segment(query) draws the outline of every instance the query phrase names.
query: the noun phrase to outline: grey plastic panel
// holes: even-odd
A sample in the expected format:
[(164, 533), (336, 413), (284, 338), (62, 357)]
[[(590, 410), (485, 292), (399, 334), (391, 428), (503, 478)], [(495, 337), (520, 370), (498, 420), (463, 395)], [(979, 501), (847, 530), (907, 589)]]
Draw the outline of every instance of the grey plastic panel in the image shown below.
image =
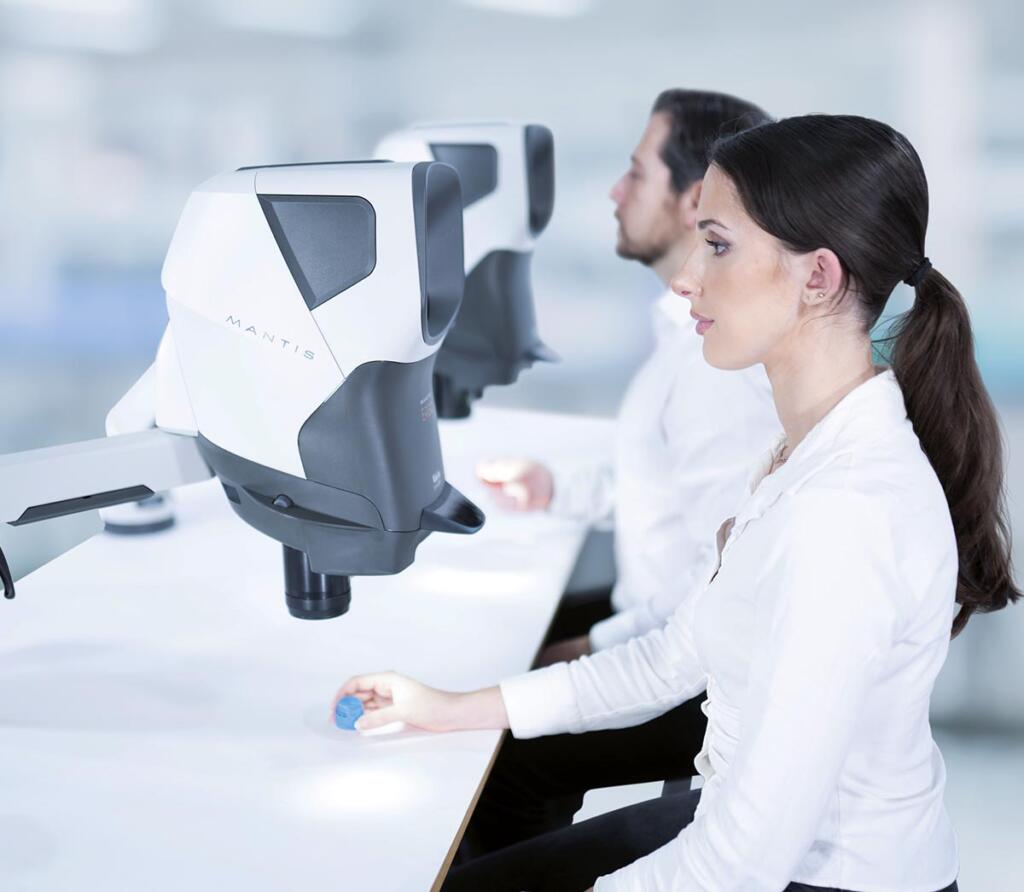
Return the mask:
[(427, 343), (435, 343), (444, 335), (459, 309), (465, 285), (462, 202), (459, 176), (451, 166), (437, 162), (420, 162), (414, 166), (412, 174), (412, 192), (421, 295), (423, 337)]
[[(395, 533), (382, 528), (379, 514), (374, 505), (360, 494), (337, 489), (319, 482), (296, 477), (252, 462), (218, 447), (200, 436), (199, 444), (202, 454), (214, 469), (236, 514), (252, 527), (275, 540), (307, 554), (311, 570), (320, 573), (351, 575), (379, 575), (399, 572), (412, 562), (417, 545), (429, 534), (428, 529)], [(279, 502), (280, 495), (288, 496), (288, 506)]]
[(309, 309), (318, 307), (371, 274), (376, 262), (376, 220), (373, 206), (364, 198), (357, 196), (318, 196), (260, 195), (259, 199), (271, 229), (288, 267)]
[(28, 508), (16, 519), (9, 522), (13, 527), (57, 518), (93, 509), (98, 509), (140, 500), (153, 495), (153, 491), (144, 485), (137, 485), (128, 487), (36, 505)]
[(485, 144), (431, 143), (430, 148), (435, 160), (451, 165), (458, 173), (461, 182), (463, 207), (467, 207), (494, 191), (497, 187), (498, 167), (497, 151), (493, 145)]
[(312, 572), (337, 575), (371, 575), (397, 573), (413, 561), (417, 545), (432, 531), (472, 534), (483, 524), (483, 514), (444, 480), (431, 386), (433, 355), (417, 363), (374, 362), (357, 367), (342, 386), (307, 421), (298, 434), (305, 479), (254, 463), (199, 437), (200, 452), (219, 478), (233, 510), (251, 526), (285, 545), (306, 553)]
[[(454, 352), (485, 359), (494, 358), (514, 365), (523, 361), (528, 365), (532, 360), (531, 352), (541, 344), (537, 329), (530, 273), (532, 254), (508, 251), (494, 251), (487, 254), (467, 277), (463, 305), (439, 352), (438, 367), (444, 365), (442, 357)], [(510, 383), (510, 381), (494, 381), (489, 383)]]
[[(381, 527), (382, 523), (379, 513), (373, 504), (361, 494), (323, 485), (320, 481), (308, 480), (254, 462), (223, 449), (200, 435), (198, 441), (200, 451), (219, 479), (229, 501), (236, 505), (242, 504), (244, 495), (277, 516), (294, 521), (305, 521), (329, 523), (350, 527)], [(274, 500), (284, 494), (290, 503), (285, 507), (275, 504)], [(258, 529), (268, 532), (261, 523), (245, 518)]]
[(558, 358), (540, 339), (537, 329), (530, 274), (531, 254), (508, 251), (494, 251), (486, 255), (467, 277), (463, 304), (437, 355), (436, 366), (435, 395), (440, 418), (463, 417), (469, 414), (470, 401), (480, 396), (485, 386), (512, 384), (521, 371), (539, 360), (552, 361)]
[(423, 509), (435, 501), (443, 486), (443, 465), (432, 392), (433, 355), (414, 363), (371, 362), (358, 366), (328, 400), (313, 413), (299, 431), (298, 444), (303, 467), (308, 479), (362, 495), (377, 507), (386, 530), (407, 532), (419, 528)]
[(529, 225), (531, 233), (535, 236), (539, 235), (547, 226), (552, 216), (554, 204), (554, 150), (552, 133), (548, 128), (541, 125), (530, 125), (525, 128), (525, 144), (529, 205)]
[(114, 504), (112, 500), (101, 502), (98, 497), (135, 500), (132, 488), (142, 495), (209, 478), (212, 473), (197, 450), (195, 438), (153, 429), (0, 456), (0, 520), (11, 522), (26, 516), (48, 517)]

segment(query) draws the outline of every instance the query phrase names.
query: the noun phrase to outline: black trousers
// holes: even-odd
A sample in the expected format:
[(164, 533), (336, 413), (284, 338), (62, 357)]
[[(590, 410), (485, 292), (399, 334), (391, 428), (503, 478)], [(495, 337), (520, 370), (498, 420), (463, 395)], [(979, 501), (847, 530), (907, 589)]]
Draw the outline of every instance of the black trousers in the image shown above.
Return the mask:
[[(694, 760), (702, 745), (707, 721), (700, 708), (703, 696), (687, 702), (653, 720), (637, 727), (575, 735), (567, 734), (524, 740), (506, 737), (466, 831), (455, 861), (457, 865), (542, 834), (570, 826), (589, 789), (689, 777), (695, 774)], [(576, 599), (560, 608), (546, 639), (551, 642), (586, 633), (593, 624), (612, 613), (607, 589), (586, 599)]]
[[(568, 892), (584, 892), (600, 877), (627, 865), (671, 841), (691, 822), (700, 796), (700, 790), (662, 797), (618, 810), (517, 844), (481, 857), (450, 871), (442, 892)], [(782, 892), (845, 892), (849, 891), (791, 883)], [(957, 892), (956, 882), (941, 892)]]

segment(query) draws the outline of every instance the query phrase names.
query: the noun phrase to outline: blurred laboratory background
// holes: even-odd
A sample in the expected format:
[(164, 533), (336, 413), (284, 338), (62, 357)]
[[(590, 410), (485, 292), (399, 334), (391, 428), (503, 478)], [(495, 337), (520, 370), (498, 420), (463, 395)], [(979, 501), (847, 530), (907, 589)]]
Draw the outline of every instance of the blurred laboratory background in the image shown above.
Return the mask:
[[(534, 285), (542, 336), (564, 359), (526, 372), (515, 386), (488, 390), (484, 403), (591, 414), (613, 414), (631, 373), (651, 344), (647, 309), (660, 290), (653, 273), (616, 257), (609, 188), (624, 169), (658, 91), (672, 86), (721, 90), (752, 100), (779, 117), (808, 112), (856, 113), (881, 118), (909, 136), (922, 156), (932, 186), (928, 256), (965, 294), (974, 319), (979, 362), (1002, 415), (1009, 458), (1009, 501), (1019, 542), (1024, 543), (1024, 72), (1024, 6), (1014, 0), (862, 0), (855, 4), (786, 0), (734, 0), (726, 5), (664, 0), (423, 0), (409, 3), (345, 0), (0, 0), (0, 450), (11, 451), (101, 435), (106, 411), (150, 362), (166, 319), (159, 272), (177, 217), (192, 187), (215, 173), (245, 165), (369, 157), (381, 135), (414, 121), (498, 117), (546, 124), (556, 136), (555, 217), (535, 250)], [(954, 644), (935, 699), (933, 721), (950, 770), (948, 804), (960, 834), (965, 892), (1009, 892), (1024, 886), (1024, 607), (976, 619)]]

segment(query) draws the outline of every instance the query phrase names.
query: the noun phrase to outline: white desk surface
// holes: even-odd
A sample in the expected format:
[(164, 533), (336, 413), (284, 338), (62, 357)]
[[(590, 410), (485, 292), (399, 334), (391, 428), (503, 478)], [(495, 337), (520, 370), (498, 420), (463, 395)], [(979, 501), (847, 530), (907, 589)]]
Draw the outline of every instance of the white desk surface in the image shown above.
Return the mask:
[(352, 610), (341, 618), (316, 623), (291, 618), (284, 605), (280, 546), (235, 518), (216, 481), (189, 487), (176, 493), (178, 524), (167, 532), (137, 538), (100, 535), (19, 582), (17, 599), (0, 605), (0, 888), (8, 892), (261, 890), (328, 889), (416, 892), (435, 884), (502, 735), (494, 731), (433, 735), (412, 731), (389, 737), (366, 737), (334, 729), (328, 712), (335, 689), (352, 673), (392, 668), (446, 689), (474, 689), (529, 667), (570, 572), (584, 531), (543, 516), (512, 516), (495, 511), (471, 473), (477, 457), (501, 455), (598, 458), (611, 446), (609, 421), (476, 408), (469, 421), (441, 423), (447, 478), (488, 512), (487, 525), (473, 537), (433, 534), (420, 545), (416, 562), (398, 577), (354, 577)]

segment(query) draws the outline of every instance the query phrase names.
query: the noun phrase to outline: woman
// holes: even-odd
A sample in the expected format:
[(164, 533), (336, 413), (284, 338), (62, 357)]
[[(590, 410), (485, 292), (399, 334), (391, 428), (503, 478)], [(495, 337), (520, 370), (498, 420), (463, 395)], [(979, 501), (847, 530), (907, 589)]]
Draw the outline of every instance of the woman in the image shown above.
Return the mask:
[[(701, 193), (698, 225), (707, 242), (690, 255), (672, 287), (691, 302), (706, 359), (719, 369), (764, 364), (785, 436), (761, 469), (734, 519), (722, 526), (719, 568), (704, 589), (688, 599), (664, 628), (592, 657), (550, 666), (467, 695), (434, 691), (393, 673), (352, 678), (342, 689), (367, 703), (362, 728), (397, 720), (436, 730), (510, 727), (517, 737), (632, 725), (665, 711), (707, 685), (708, 732), (696, 765), (706, 782), (702, 791), (641, 804), (486, 856), (452, 872), (445, 889), (549, 889), (646, 890), (779, 890), (816, 889), (915, 892), (955, 889), (958, 866), (954, 834), (943, 805), (944, 766), (930, 734), (927, 703), (950, 640), (976, 610), (995, 610), (1020, 597), (1010, 577), (1008, 538), (1001, 497), (1002, 467), (998, 423), (975, 364), (968, 315), (960, 294), (924, 257), (928, 188), (918, 155), (904, 137), (880, 122), (849, 116), (808, 116), (760, 126), (718, 143)], [(891, 369), (875, 368), (869, 332), (900, 279), (916, 288), (915, 302), (889, 341)]]

